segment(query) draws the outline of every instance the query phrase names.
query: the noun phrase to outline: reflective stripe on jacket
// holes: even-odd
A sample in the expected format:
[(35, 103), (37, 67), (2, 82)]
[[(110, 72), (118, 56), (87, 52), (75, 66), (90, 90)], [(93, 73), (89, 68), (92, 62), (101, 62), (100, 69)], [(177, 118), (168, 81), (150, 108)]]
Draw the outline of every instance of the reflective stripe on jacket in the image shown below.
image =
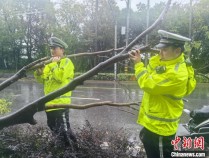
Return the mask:
[[(49, 64), (48, 64), (44, 67), (43, 74), (39, 76), (38, 76), (36, 71), (35, 70), (34, 75), (37, 81), (44, 84), (44, 91), (45, 95), (46, 95), (59, 89), (65, 86), (71, 82), (74, 76), (74, 66), (71, 60), (67, 58), (63, 58), (58, 62), (53, 62)], [(71, 91), (64, 94), (59, 97), (46, 103), (46, 106), (64, 104), (70, 104), (71, 102), (71, 94), (72, 92)], [(46, 111), (59, 110), (57, 109), (50, 109)]]
[[(184, 58), (183, 54), (176, 59), (168, 61), (161, 61), (159, 55), (155, 56), (150, 59), (149, 64), (147, 68), (145, 68), (143, 62), (135, 64), (135, 74), (137, 78), (137, 81), (140, 87), (144, 92), (138, 118), (137, 123), (140, 124), (148, 129), (153, 132), (160, 135), (167, 136), (172, 135), (176, 133), (178, 127), (178, 123), (183, 110), (183, 103), (182, 98), (186, 95), (191, 93), (195, 89), (196, 83), (193, 72), (193, 81), (191, 85), (188, 90), (189, 74)], [(163, 71), (156, 71), (160, 66)], [(193, 71), (191, 71), (192, 67), (190, 67), (190, 78)]]

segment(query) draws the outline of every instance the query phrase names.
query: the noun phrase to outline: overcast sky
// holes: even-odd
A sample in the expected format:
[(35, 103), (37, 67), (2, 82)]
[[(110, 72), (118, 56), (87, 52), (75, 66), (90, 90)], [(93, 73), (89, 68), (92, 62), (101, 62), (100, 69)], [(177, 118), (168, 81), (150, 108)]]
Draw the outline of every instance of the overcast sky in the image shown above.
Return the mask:
[[(146, 4), (147, 4), (147, 1), (149, 0), (130, 0), (131, 4), (131, 8), (134, 10), (136, 10), (136, 4), (138, 4), (140, 2)], [(126, 1), (128, 0), (116, 0), (116, 3), (117, 1), (119, 7), (121, 8), (125, 8), (126, 6)], [(150, 5), (152, 6), (156, 3), (163, 2), (167, 2), (167, 0), (150, 0)], [(172, 4), (174, 2), (182, 3), (183, 4), (188, 3), (191, 1), (189, 0), (172, 0)]]

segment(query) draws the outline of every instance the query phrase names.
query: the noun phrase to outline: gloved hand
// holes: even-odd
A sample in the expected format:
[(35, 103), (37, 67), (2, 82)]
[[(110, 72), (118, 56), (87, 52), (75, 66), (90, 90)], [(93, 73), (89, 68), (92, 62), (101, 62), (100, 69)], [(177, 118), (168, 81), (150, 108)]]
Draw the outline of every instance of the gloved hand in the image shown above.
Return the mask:
[(56, 62), (60, 61), (61, 58), (59, 56), (55, 56), (51, 58), (52, 62)]
[(134, 61), (135, 64), (138, 63), (142, 62), (141, 61), (141, 59), (140, 50), (133, 50), (129, 52), (130, 58), (130, 59)]

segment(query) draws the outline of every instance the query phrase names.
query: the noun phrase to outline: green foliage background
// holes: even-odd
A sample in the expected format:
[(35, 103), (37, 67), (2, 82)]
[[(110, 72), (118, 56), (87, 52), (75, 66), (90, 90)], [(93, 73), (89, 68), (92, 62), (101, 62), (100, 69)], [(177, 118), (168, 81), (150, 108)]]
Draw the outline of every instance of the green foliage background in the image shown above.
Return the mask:
[[(62, 38), (69, 46), (65, 54), (73, 54), (83, 52), (92, 52), (102, 50), (106, 50), (114, 47), (114, 30), (115, 20), (117, 20), (117, 26), (118, 30), (117, 35), (118, 43), (118, 47), (125, 46), (125, 35), (121, 35), (121, 27), (126, 25), (126, 21), (127, 9), (120, 10), (116, 4), (115, 0), (99, 0), (98, 9), (96, 9), (96, 0), (83, 0), (83, 2), (72, 0), (53, 1), (49, 0), (0, 0), (0, 69), (5, 70), (17, 70), (29, 63), (40, 58), (50, 55), (47, 45), (47, 39), (52, 35)], [(208, 52), (209, 48), (209, 0), (197, 0), (193, 1), (192, 12), (192, 44), (187, 47), (187, 50), (191, 51), (191, 59), (195, 68), (200, 72), (205, 74), (209, 72), (208, 62), (209, 54)], [(162, 29), (180, 34), (189, 37), (190, 4), (172, 3), (172, 5), (162, 24), (149, 35), (149, 43), (153, 48), (160, 38), (157, 34), (157, 29)], [(146, 17), (147, 9), (146, 4), (139, 2), (136, 11), (130, 10), (130, 37), (129, 41), (133, 40), (136, 36), (146, 29)], [(112, 55), (103, 56), (72, 58), (73, 61), (76, 66), (76, 72), (85, 72)], [(159, 2), (150, 8), (150, 25), (154, 22), (164, 8), (165, 3)], [(124, 62), (118, 63), (118, 73), (124, 73)], [(113, 65), (102, 71), (105, 73), (113, 72)], [(139, 44), (146, 44), (144, 38)], [(129, 68), (129, 72), (133, 73), (133, 69)], [(205, 66), (206, 69), (198, 70)], [(119, 3), (126, 3), (124, 0)]]

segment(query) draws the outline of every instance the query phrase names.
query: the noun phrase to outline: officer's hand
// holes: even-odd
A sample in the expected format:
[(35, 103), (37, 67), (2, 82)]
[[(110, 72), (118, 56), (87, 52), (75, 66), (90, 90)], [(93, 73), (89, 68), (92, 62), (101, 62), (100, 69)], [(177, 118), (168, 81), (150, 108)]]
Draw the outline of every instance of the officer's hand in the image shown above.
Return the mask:
[(61, 58), (59, 56), (55, 56), (51, 58), (52, 62), (56, 62), (60, 61)]
[(39, 68), (35, 71), (37, 71), (37, 75), (39, 75), (39, 76), (43, 74), (43, 71), (44, 67), (40, 68)]
[(138, 63), (142, 62), (141, 61), (141, 59), (140, 50), (133, 50), (129, 52), (130, 59), (134, 61), (135, 64)]

